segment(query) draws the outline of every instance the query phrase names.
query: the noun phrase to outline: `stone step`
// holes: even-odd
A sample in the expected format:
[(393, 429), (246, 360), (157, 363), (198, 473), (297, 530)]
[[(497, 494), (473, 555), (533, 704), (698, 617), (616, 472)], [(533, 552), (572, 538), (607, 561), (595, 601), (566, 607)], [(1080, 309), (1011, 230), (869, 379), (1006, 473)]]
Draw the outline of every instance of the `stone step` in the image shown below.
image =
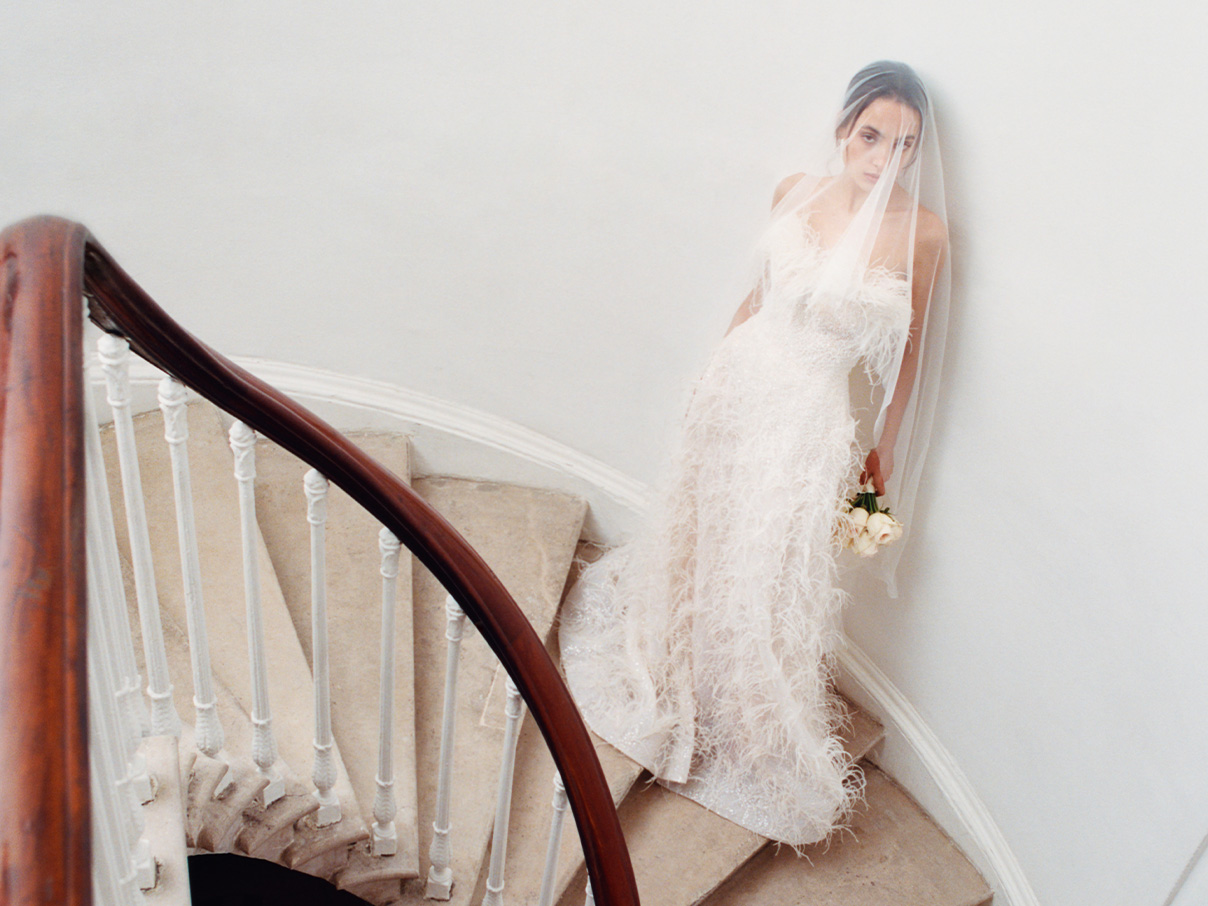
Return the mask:
[[(371, 821), (378, 769), (381, 607), (383, 582), (380, 572), (379, 523), (334, 484), (328, 491), (326, 528), (327, 602), (332, 728), (366, 821)], [(418, 876), (417, 796), (416, 792), (413, 633), (410, 557), (402, 553), (396, 589), (393, 763), (398, 853), (384, 857), (370, 856), (368, 840), (356, 845), (337, 882), (342, 887), (366, 883), (384, 884)], [(261, 529), (306, 661), (313, 667), (312, 638), (310, 535), (303, 479), (308, 467), (294, 456), (265, 440), (257, 445), (257, 511)], [(406, 482), (409, 478), (408, 440), (391, 434), (349, 434), (359, 447)]]
[(969, 861), (905, 792), (881, 771), (865, 761), (865, 804), (856, 812), (849, 830), (828, 843), (808, 847), (800, 858), (789, 847), (767, 847), (732, 875), (709, 901), (709, 906), (926, 906), (989, 906), (993, 893)]
[[(288, 795), (266, 811), (256, 800), (265, 782), (250, 760), (250, 704), (237, 502), (230, 455), (216, 411), (196, 404), (190, 407), (190, 453), (218, 699), (234, 784), (220, 800), (213, 793), (226, 765), (189, 751), (191, 728), (186, 727), (179, 756), (189, 846), (251, 854), (329, 879), (377, 906), (422, 903), (434, 808), (445, 663), (444, 591), (426, 571), (416, 566), (410, 619), (406, 559), (400, 573), (397, 647), (399, 684), (396, 688), (396, 822), (407, 853), (375, 860), (364, 851), (376, 763), (380, 581), (375, 526), (357, 526), (355, 508), (335, 490), (329, 503), (328, 548), (333, 707), (344, 821), (329, 828), (313, 827), (309, 549), (300, 463), (275, 448), (259, 445), (257, 501), (262, 530), (261, 568), (274, 721)], [(620, 812), (643, 901), (668, 906), (767, 904), (987, 906), (992, 894), (973, 867), (912, 800), (875, 767), (865, 761), (866, 799), (846, 832), (797, 856), (652, 783), (639, 782), (640, 767), (597, 738), (597, 750)], [(451, 520), (487, 559), (557, 656), (551, 625), (584, 515), (583, 502), (557, 494), (491, 483), (434, 478), (417, 480), (417, 490)], [(462, 650), (452, 822), (454, 905), (482, 900), (502, 741), (503, 675), (479, 634), (468, 625)], [(186, 723), (194, 718), (170, 468), (157, 412), (135, 422), (177, 709)], [(505, 899), (521, 905), (536, 902), (548, 836), (553, 765), (538, 730), (526, 719), (518, 747)], [(568, 816), (562, 839), (555, 899), (562, 906), (580, 906), (586, 879), (577, 834)], [(125, 525), (110, 431), (103, 437), (130, 603), (134, 608)], [(361, 436), (357, 442), (404, 478), (407, 469), (405, 441)], [(846, 745), (859, 758), (881, 738), (880, 726), (857, 709)], [(352, 639), (346, 650), (360, 654), (337, 665), (340, 642)]]
[[(535, 724), (529, 721), (523, 728), (518, 746), (513, 803), (509, 824), (505, 901), (536, 904), (542, 883), (552, 815), (554, 765), (544, 740)], [(622, 802), (642, 772), (639, 765), (589, 731), (615, 803)], [(583, 863), (582, 849), (572, 814), (568, 806), (563, 824), (554, 889), (556, 902), (558, 892), (566, 889)], [(486, 891), (486, 873), (480, 876), (472, 902), (480, 902)]]
[[(488, 562), (542, 637), (547, 634), (552, 623), (587, 508), (582, 500), (554, 492), (455, 479), (427, 478), (415, 481), (416, 490), (457, 528)], [(498, 660), (468, 621), (461, 650), (451, 813), (451, 842), (454, 883), (450, 903), (461, 906), (470, 902), (482, 867), (493, 823), (503, 737)], [(445, 591), (425, 569), (416, 565), (414, 582), (416, 719), (420, 829), (421, 879), (405, 883), (401, 903), (425, 904), (424, 895), (435, 805), (446, 656)]]
[(149, 771), (154, 780), (155, 798), (144, 806), (145, 836), (152, 846), (152, 855), (156, 864), (155, 888), (144, 892), (145, 902), (151, 906), (186, 906), (190, 903), (189, 882), (184, 825), (184, 799), (179, 768), (179, 741), (176, 737), (158, 736), (144, 739), (142, 745)]
[[(767, 844), (767, 839), (712, 812), (692, 800), (669, 791), (654, 782), (638, 784), (618, 810), (642, 900), (666, 906), (691, 906), (707, 898), (727, 877)], [(883, 738), (883, 728), (870, 716), (847, 701), (851, 724), (843, 735), (845, 748), (856, 762)], [(587, 878), (581, 855), (573, 878), (565, 889), (559, 906), (578, 906)]]
[[(542, 884), (552, 816), (554, 762), (545, 741), (535, 723), (529, 721), (522, 729), (518, 743), (513, 802), (509, 823), (505, 900), (525, 904), (537, 902)], [(623, 801), (642, 772), (641, 766), (588, 730), (616, 805)], [(573, 817), (568, 806), (564, 821), (555, 877), (554, 898), (569, 885), (583, 862), (583, 853)], [(555, 662), (561, 664), (557, 632), (549, 632), (546, 646)], [(472, 902), (479, 902), (485, 893), (485, 877), (481, 877)], [(577, 570), (573, 567), (566, 587), (573, 583)], [(575, 564), (582, 555), (581, 547)]]
[[(245, 716), (251, 712), (252, 702), (242, 570), (242, 548), (237, 489), (221, 414), (206, 402), (196, 401), (189, 405), (189, 457), (208, 636), (214, 676)], [(170, 459), (158, 411), (135, 418), (135, 432), (162, 619), (167, 638), (173, 625), (177, 640), (172, 673), (175, 699), (183, 720), (192, 720), (192, 678), (184, 641), (185, 613)], [(294, 778), (308, 778), (313, 749), (311, 674), (294, 630), (266, 549), (258, 537), (259, 575), (266, 642), (272, 723), (280, 758)], [(145, 677), (130, 567), (130, 554), (115, 446), (111, 429), (102, 432), (108, 482), (127, 587), (141, 669)], [(190, 809), (190, 823), (203, 812), (211, 818), (208, 828), (193, 825), (199, 844), (224, 845), (237, 839), (248, 803), (224, 796), (220, 809), (207, 803), (197, 815)], [(327, 835), (346, 850), (336, 867), (343, 867), (350, 844), (367, 833), (338, 750), (336, 793), (347, 806), (345, 820)], [(290, 802), (266, 817), (275, 821), (306, 812), (294, 786)], [(243, 739), (250, 749), (250, 729), (227, 727), (227, 747), (239, 754)], [(200, 786), (190, 778), (187, 784), (191, 799)], [(232, 821), (220, 827), (219, 812)]]

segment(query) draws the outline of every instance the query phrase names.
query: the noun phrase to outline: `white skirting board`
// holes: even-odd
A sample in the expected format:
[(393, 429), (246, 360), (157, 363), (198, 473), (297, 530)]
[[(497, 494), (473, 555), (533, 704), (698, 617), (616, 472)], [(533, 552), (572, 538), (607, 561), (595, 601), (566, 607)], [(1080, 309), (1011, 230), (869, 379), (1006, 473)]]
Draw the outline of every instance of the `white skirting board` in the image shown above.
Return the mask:
[[(615, 543), (635, 527), (649, 498), (650, 488), (602, 462), (517, 424), (477, 410), (381, 382), (259, 358), (233, 357), (235, 362), (304, 405), (340, 430), (376, 430), (410, 435), (414, 472), (509, 482), (564, 491), (587, 499), (590, 507), (585, 536), (603, 544)], [(853, 642), (839, 652), (842, 689), (883, 723), (887, 734), (877, 759), (963, 849), (995, 891), (996, 901), (1009, 906), (1039, 906), (1038, 900), (1005, 838), (958, 765), (917, 711), (888, 678)], [(162, 374), (141, 361), (131, 369), (135, 412), (155, 408), (155, 386)]]

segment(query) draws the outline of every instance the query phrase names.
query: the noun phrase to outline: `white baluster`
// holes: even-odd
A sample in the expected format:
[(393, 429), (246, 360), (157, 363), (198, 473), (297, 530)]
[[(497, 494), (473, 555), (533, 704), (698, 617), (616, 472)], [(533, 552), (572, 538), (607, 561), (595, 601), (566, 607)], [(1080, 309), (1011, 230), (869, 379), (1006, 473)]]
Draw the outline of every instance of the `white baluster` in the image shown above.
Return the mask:
[(122, 845), (123, 834), (120, 827), (121, 818), (116, 815), (116, 788), (105, 766), (99, 745), (92, 745), (89, 752), (93, 842), (92, 865), (94, 901), (100, 904), (120, 906), (140, 906), (146, 901), (138, 885), (138, 872), (127, 848)]
[(272, 724), (267, 675), (267, 660), (259, 582), (258, 533), (255, 511), (254, 483), (255, 475), (255, 434), (247, 425), (237, 420), (231, 427), (229, 437), (235, 464), (234, 472), (239, 488), (244, 579), (253, 705), (251, 718), (253, 725), (252, 757), (261, 773), (269, 782), (262, 794), (264, 807), (269, 806), (284, 794), (284, 780), (274, 767), (278, 755)]
[(151, 732), (155, 735), (180, 736), (181, 724), (172, 699), (172, 689), (163, 637), (130, 405), (129, 345), (122, 339), (105, 333), (98, 342), (99, 355), (106, 380), (109, 403), (114, 413), (114, 427), (118, 449), (140, 620), (149, 679), (148, 693), (151, 699)]
[[(123, 726), (117, 700), (114, 670), (116, 657), (99, 608), (88, 607), (88, 648), (87, 667), (89, 708), (90, 770), (98, 772), (101, 783), (96, 791), (105, 832), (113, 835), (118, 844), (115, 870), (121, 885), (127, 886), (131, 880), (140, 888), (147, 889), (155, 885), (155, 864), (151, 857), (149, 844), (143, 835), (145, 821), (139, 800), (135, 793), (127, 752), (127, 730)], [(86, 566), (86, 579), (90, 600), (100, 596), (101, 582), (97, 565), (91, 558)]]
[(333, 788), (337, 778), (334, 758), (330, 706), (328, 629), (326, 603), (325, 532), (328, 482), (317, 470), (310, 469), (304, 477), (304, 488), (307, 500), (307, 517), (310, 528), (312, 575), (312, 641), (314, 685), (315, 731), (314, 744), (315, 758), (311, 777), (316, 786), (315, 795), (320, 804), (314, 820), (319, 827), (339, 822), (342, 816), (341, 806)]
[[(165, 437), (170, 450), (187, 623), (194, 688), (195, 723), (195, 741), (198, 750), (211, 758), (217, 758), (224, 745), (224, 732), (218, 715), (206, 626), (187, 446), (187, 390), (181, 383), (170, 377), (165, 377), (158, 386), (158, 401), (164, 419)], [(221, 798), (233, 783), (228, 766), (214, 793), (215, 798)]]
[(374, 803), (373, 854), (379, 856), (394, 855), (397, 851), (397, 831), (393, 820), (397, 810), (393, 791), (394, 781), (393, 758), (393, 723), (396, 655), (395, 648), (396, 588), (399, 569), (400, 541), (384, 526), (379, 533), (379, 546), (381, 558), (382, 594), (379, 718), (379, 759)]
[(436, 815), (433, 827), (434, 833), (429, 852), (430, 864), (426, 892), (426, 898), (446, 900), (450, 898), (453, 882), (451, 865), (450, 828), (449, 818), (456, 705), (456, 691), (460, 644), (464, 630), (466, 615), (451, 595), (446, 598), (446, 614), (447, 618), (446, 637), (448, 641), (437, 798)]
[(106, 648), (114, 659), (113, 667), (117, 678), (115, 694), (125, 743), (124, 756), (130, 766), (132, 787), (140, 802), (151, 801), (153, 790), (145, 759), (138, 749), (139, 740), (150, 731), (150, 720), (142, 694), (141, 683), (136, 664), (128, 613), (98, 427), (93, 406), (85, 404), (85, 432), (87, 557), (96, 570), (96, 587), (90, 594), (89, 607), (96, 609), (100, 628), (106, 640)]
[(586, 887), (585, 906), (594, 906), (595, 902), (594, 898), (594, 894), (591, 882), (589, 877)]
[(508, 676), (506, 682), (507, 696), (505, 710), (506, 722), (504, 746), (499, 778), (496, 813), (491, 848), (490, 864), (483, 906), (503, 906), (504, 875), (517, 743), (523, 702), (520, 694), (512, 678)]
[(117, 835), (110, 826), (103, 803), (107, 787), (103, 780), (103, 772), (98, 763), (97, 752), (90, 752), (90, 784), (92, 807), (92, 860), (93, 902), (107, 906), (141, 906), (146, 900), (137, 885), (137, 874), (130, 859), (123, 856)]
[(537, 906), (551, 906), (552, 902), (567, 802), (567, 797), (560, 773), (556, 772), (553, 779), (554, 793), (552, 804), (553, 810), (545, 864)]

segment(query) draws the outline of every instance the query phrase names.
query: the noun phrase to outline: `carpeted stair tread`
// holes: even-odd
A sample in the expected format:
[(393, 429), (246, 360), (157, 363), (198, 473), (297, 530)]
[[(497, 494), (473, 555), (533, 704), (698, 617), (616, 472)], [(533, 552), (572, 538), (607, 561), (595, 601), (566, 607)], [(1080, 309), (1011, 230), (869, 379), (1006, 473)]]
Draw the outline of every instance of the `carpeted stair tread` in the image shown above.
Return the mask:
[[(380, 579), (376, 524), (332, 487), (327, 528), (334, 734), (350, 765), (337, 754), (338, 789), (346, 819), (328, 828), (314, 827), (309, 541), (302, 464), (268, 444), (257, 445), (261, 567), (273, 718), (288, 795), (266, 811), (258, 798), (264, 782), (251, 761), (250, 697), (237, 498), (231, 455), (217, 410), (196, 402), (190, 406), (190, 461), (201, 551), (205, 602), (217, 694), (235, 785), (221, 800), (212, 795), (223, 765), (186, 749), (192, 744), (192, 693), (169, 458), (158, 412), (135, 419), (174, 698), (183, 721), (175, 811), (190, 846), (244, 852), (323, 877), (379, 906), (430, 903), (423, 897), (435, 800), (445, 661), (445, 592), (426, 571), (402, 558), (398, 591), (395, 782), (401, 854), (385, 859), (369, 857), (367, 840), (376, 770)], [(625, 830), (642, 900), (660, 906), (771, 906), (914, 906), (987, 906), (991, 890), (957, 848), (895, 783), (866, 761), (866, 800), (851, 819), (851, 828), (797, 856), (640, 777), (641, 768), (601, 740), (594, 740)], [(498, 574), (557, 657), (550, 629), (586, 511), (583, 502), (567, 495), (488, 482), (428, 477), (415, 482), (418, 491), (458, 528)], [(468, 622), (461, 652), (452, 821), (453, 906), (482, 901), (503, 735), (503, 675), (480, 635)], [(524, 720), (518, 748), (504, 899), (517, 905), (537, 902), (552, 810), (553, 762), (535, 725)], [(555, 900), (561, 906), (581, 906), (586, 878), (576, 830), (568, 809), (561, 845)], [(140, 669), (146, 681), (130, 574), (128, 542), (111, 430), (102, 433)], [(354, 440), (404, 479), (409, 465), (405, 439), (366, 434)], [(884, 735), (874, 719), (854, 707), (844, 746), (859, 759)], [(167, 838), (165, 802), (149, 806), (149, 835)], [(171, 868), (147, 902), (161, 902), (174, 881)], [(341, 644), (358, 656), (340, 659)]]
[(838, 834), (828, 843), (807, 848), (803, 859), (786, 847), (767, 847), (732, 876), (709, 901), (709, 906), (932, 906), (987, 906), (993, 894), (970, 862), (906, 793), (880, 770), (865, 762), (866, 787), (865, 801), (852, 820), (850, 831)]
[[(528, 722), (522, 728), (518, 745), (513, 801), (509, 822), (505, 899), (519, 903), (536, 903), (543, 878), (552, 814), (554, 762), (536, 723)], [(642, 772), (642, 767), (589, 730), (615, 805), (622, 802)], [(582, 849), (573, 817), (568, 805), (564, 821), (554, 889), (555, 902), (559, 892), (565, 889), (583, 863)], [(550, 632), (546, 647), (556, 663), (560, 663), (557, 632)], [(477, 903), (485, 892), (485, 877), (481, 877), (474, 899)], [(583, 549), (581, 545), (575, 563), (582, 557)], [(572, 577), (577, 570), (572, 566)]]
[[(587, 508), (582, 500), (555, 492), (460, 479), (426, 478), (414, 482), (416, 490), (463, 534), (500, 578), (541, 636), (547, 634), (553, 620)], [(469, 903), (483, 863), (492, 827), (503, 738), (501, 715), (483, 713), (496, 680), (498, 661), (475, 628), (467, 621), (460, 657), (453, 795), (451, 805), (451, 842), (454, 883), (451, 904)], [(435, 805), (446, 656), (445, 591), (428, 571), (416, 565), (414, 586), (417, 757), (419, 792), (421, 879), (406, 883), (402, 902), (423, 903)]]
[[(767, 844), (766, 838), (733, 823), (685, 797), (672, 793), (656, 783), (644, 783), (637, 786), (618, 810), (633, 865), (641, 899), (665, 906), (690, 906), (703, 900), (735, 870)], [(852, 721), (852, 727), (859, 727), (859, 732), (852, 734), (862, 748), (849, 752), (854, 761), (862, 758), (883, 735), (874, 721), (866, 715)], [(562, 906), (572, 906), (586, 882), (586, 871), (581, 865), (563, 894)]]

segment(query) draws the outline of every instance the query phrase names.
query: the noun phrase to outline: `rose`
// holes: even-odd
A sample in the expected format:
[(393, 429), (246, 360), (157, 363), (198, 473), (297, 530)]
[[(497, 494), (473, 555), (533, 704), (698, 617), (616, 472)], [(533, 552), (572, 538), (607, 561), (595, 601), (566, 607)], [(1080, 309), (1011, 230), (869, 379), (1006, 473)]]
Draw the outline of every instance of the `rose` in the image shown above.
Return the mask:
[(861, 531), (855, 538), (852, 544), (852, 550), (858, 555), (865, 558), (874, 556), (877, 550), (877, 545), (872, 536), (866, 531)]
[(888, 513), (878, 512), (870, 515), (866, 522), (866, 530), (876, 545), (884, 545), (898, 540), (902, 533), (902, 525)]
[(837, 534), (842, 546), (848, 548), (853, 547), (854, 541), (863, 531), (868, 519), (869, 514), (866, 509), (857, 506), (849, 508), (837, 525)]
[(901, 538), (904, 530), (904, 525), (891, 516), (890, 519), (890, 535), (885, 543), (890, 543), (895, 542)]

